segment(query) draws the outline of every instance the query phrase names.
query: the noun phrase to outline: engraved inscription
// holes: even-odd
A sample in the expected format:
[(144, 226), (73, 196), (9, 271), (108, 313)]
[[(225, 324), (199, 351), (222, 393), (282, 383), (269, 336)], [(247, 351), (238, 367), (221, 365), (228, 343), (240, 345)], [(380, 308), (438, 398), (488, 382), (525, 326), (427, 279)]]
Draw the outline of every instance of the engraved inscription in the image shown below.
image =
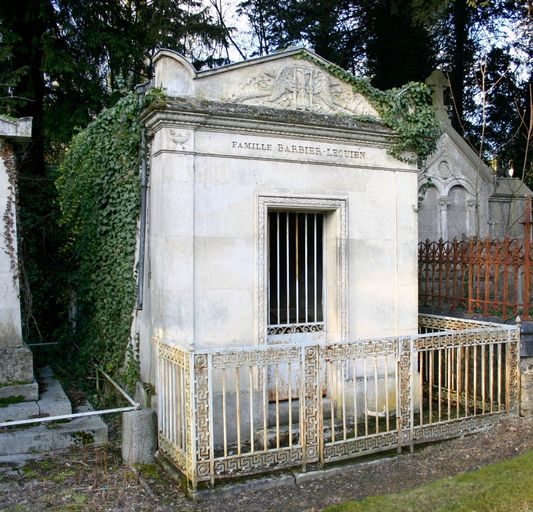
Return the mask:
[(315, 156), (354, 159), (366, 159), (367, 155), (366, 151), (345, 148), (320, 145), (287, 144), (279, 143), (276, 144), (250, 141), (243, 141), (231, 140), (231, 146), (233, 150), (248, 150), (271, 153), (310, 155)]

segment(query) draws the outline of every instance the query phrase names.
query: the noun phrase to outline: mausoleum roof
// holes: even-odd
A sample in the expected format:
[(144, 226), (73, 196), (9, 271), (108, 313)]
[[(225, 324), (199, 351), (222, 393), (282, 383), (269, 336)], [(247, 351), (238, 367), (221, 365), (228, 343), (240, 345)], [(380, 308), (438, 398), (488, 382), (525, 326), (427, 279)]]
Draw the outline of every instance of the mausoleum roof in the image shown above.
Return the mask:
[(280, 110), (284, 112), (296, 111), (330, 115), (342, 115), (380, 122), (380, 116), (367, 98), (353, 89), (352, 85), (333, 75), (327, 68), (332, 64), (308, 49), (296, 48), (269, 55), (204, 71), (196, 71), (189, 61), (174, 51), (160, 50), (154, 58), (155, 71), (155, 86), (163, 88), (169, 97), (192, 97), (231, 104), (257, 106)]

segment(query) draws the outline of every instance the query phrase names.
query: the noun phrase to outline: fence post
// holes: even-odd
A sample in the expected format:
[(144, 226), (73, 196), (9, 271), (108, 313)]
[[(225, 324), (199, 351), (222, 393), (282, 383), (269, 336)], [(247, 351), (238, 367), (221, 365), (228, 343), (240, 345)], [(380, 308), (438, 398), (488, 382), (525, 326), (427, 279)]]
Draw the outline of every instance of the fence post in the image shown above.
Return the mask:
[(319, 461), (322, 462), (324, 458), (322, 436), (323, 438), (321, 406), (322, 401), (320, 371), (321, 353), (322, 349), (320, 345), (304, 346), (303, 349), (304, 381), (304, 396), (303, 417), (300, 426), (303, 438), (302, 468), (305, 472), (307, 462), (308, 463)]
[(413, 338), (400, 338), (398, 344), (398, 373), (399, 377), (398, 382), (400, 388), (397, 392), (398, 401), (397, 408), (399, 412), (398, 419), (398, 450), (400, 453), (403, 446), (409, 446), (412, 453), (413, 449), (413, 423), (412, 419), (413, 409), (413, 390), (412, 379), (414, 378), (412, 365), (413, 351)]
[(468, 288), (467, 309), (468, 313), (472, 313), (473, 309), (472, 304), (473, 304), (473, 300), (474, 268), (474, 264), (473, 260), (474, 254), (474, 239), (470, 237), (468, 247), (468, 282)]
[(524, 275), (522, 295), (523, 299), (523, 317), (525, 320), (529, 320), (530, 294), (530, 270), (531, 232), (531, 228), (532, 224), (531, 219), (531, 198), (526, 199), (526, 206), (524, 216), (524, 271)]
[(193, 431), (197, 436), (193, 439), (192, 446), (196, 453), (194, 453), (195, 461), (195, 466), (193, 486), (193, 492), (195, 491), (198, 481), (205, 480), (208, 475), (212, 483), (213, 482), (211, 445), (212, 429), (210, 418), (210, 408), (211, 392), (209, 379), (210, 367), (209, 369), (210, 357), (206, 354), (193, 354), (193, 364), (194, 378), (192, 387), (194, 391), (193, 402), (195, 405), (192, 416), (193, 420)]
[(520, 360), (520, 346), (521, 326), (518, 322), (516, 326), (508, 331), (508, 342), (506, 352), (506, 405), (507, 413), (519, 413), (519, 396), (520, 374), (519, 366)]

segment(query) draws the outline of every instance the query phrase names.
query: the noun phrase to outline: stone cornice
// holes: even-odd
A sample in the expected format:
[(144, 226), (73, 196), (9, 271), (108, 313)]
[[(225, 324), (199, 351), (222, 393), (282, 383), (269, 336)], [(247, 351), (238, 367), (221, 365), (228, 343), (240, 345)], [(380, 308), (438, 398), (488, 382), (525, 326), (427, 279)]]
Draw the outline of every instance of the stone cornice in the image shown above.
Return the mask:
[(174, 97), (167, 100), (165, 107), (157, 103), (146, 110), (140, 118), (152, 133), (169, 124), (192, 128), (239, 133), (250, 133), (307, 138), (314, 138), (318, 140), (334, 140), (386, 148), (392, 145), (395, 137), (394, 132), (383, 124), (359, 121), (355, 117), (304, 112), (251, 105), (236, 104), (186, 97)]

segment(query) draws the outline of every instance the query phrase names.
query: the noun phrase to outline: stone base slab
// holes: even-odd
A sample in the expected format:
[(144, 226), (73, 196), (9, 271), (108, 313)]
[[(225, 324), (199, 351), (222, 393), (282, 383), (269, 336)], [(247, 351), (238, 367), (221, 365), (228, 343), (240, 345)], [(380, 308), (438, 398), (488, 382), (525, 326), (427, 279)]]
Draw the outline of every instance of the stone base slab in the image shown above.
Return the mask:
[(47, 452), (67, 448), (71, 446), (84, 444), (99, 445), (106, 444), (108, 437), (108, 431), (107, 426), (99, 416), (76, 418), (66, 423), (44, 424), (29, 428), (0, 432), (0, 455), (13, 455), (17, 454)]
[(33, 356), (31, 350), (25, 346), (17, 346), (15, 347), (0, 347), (0, 384), (10, 384), (31, 383), (33, 380)]

